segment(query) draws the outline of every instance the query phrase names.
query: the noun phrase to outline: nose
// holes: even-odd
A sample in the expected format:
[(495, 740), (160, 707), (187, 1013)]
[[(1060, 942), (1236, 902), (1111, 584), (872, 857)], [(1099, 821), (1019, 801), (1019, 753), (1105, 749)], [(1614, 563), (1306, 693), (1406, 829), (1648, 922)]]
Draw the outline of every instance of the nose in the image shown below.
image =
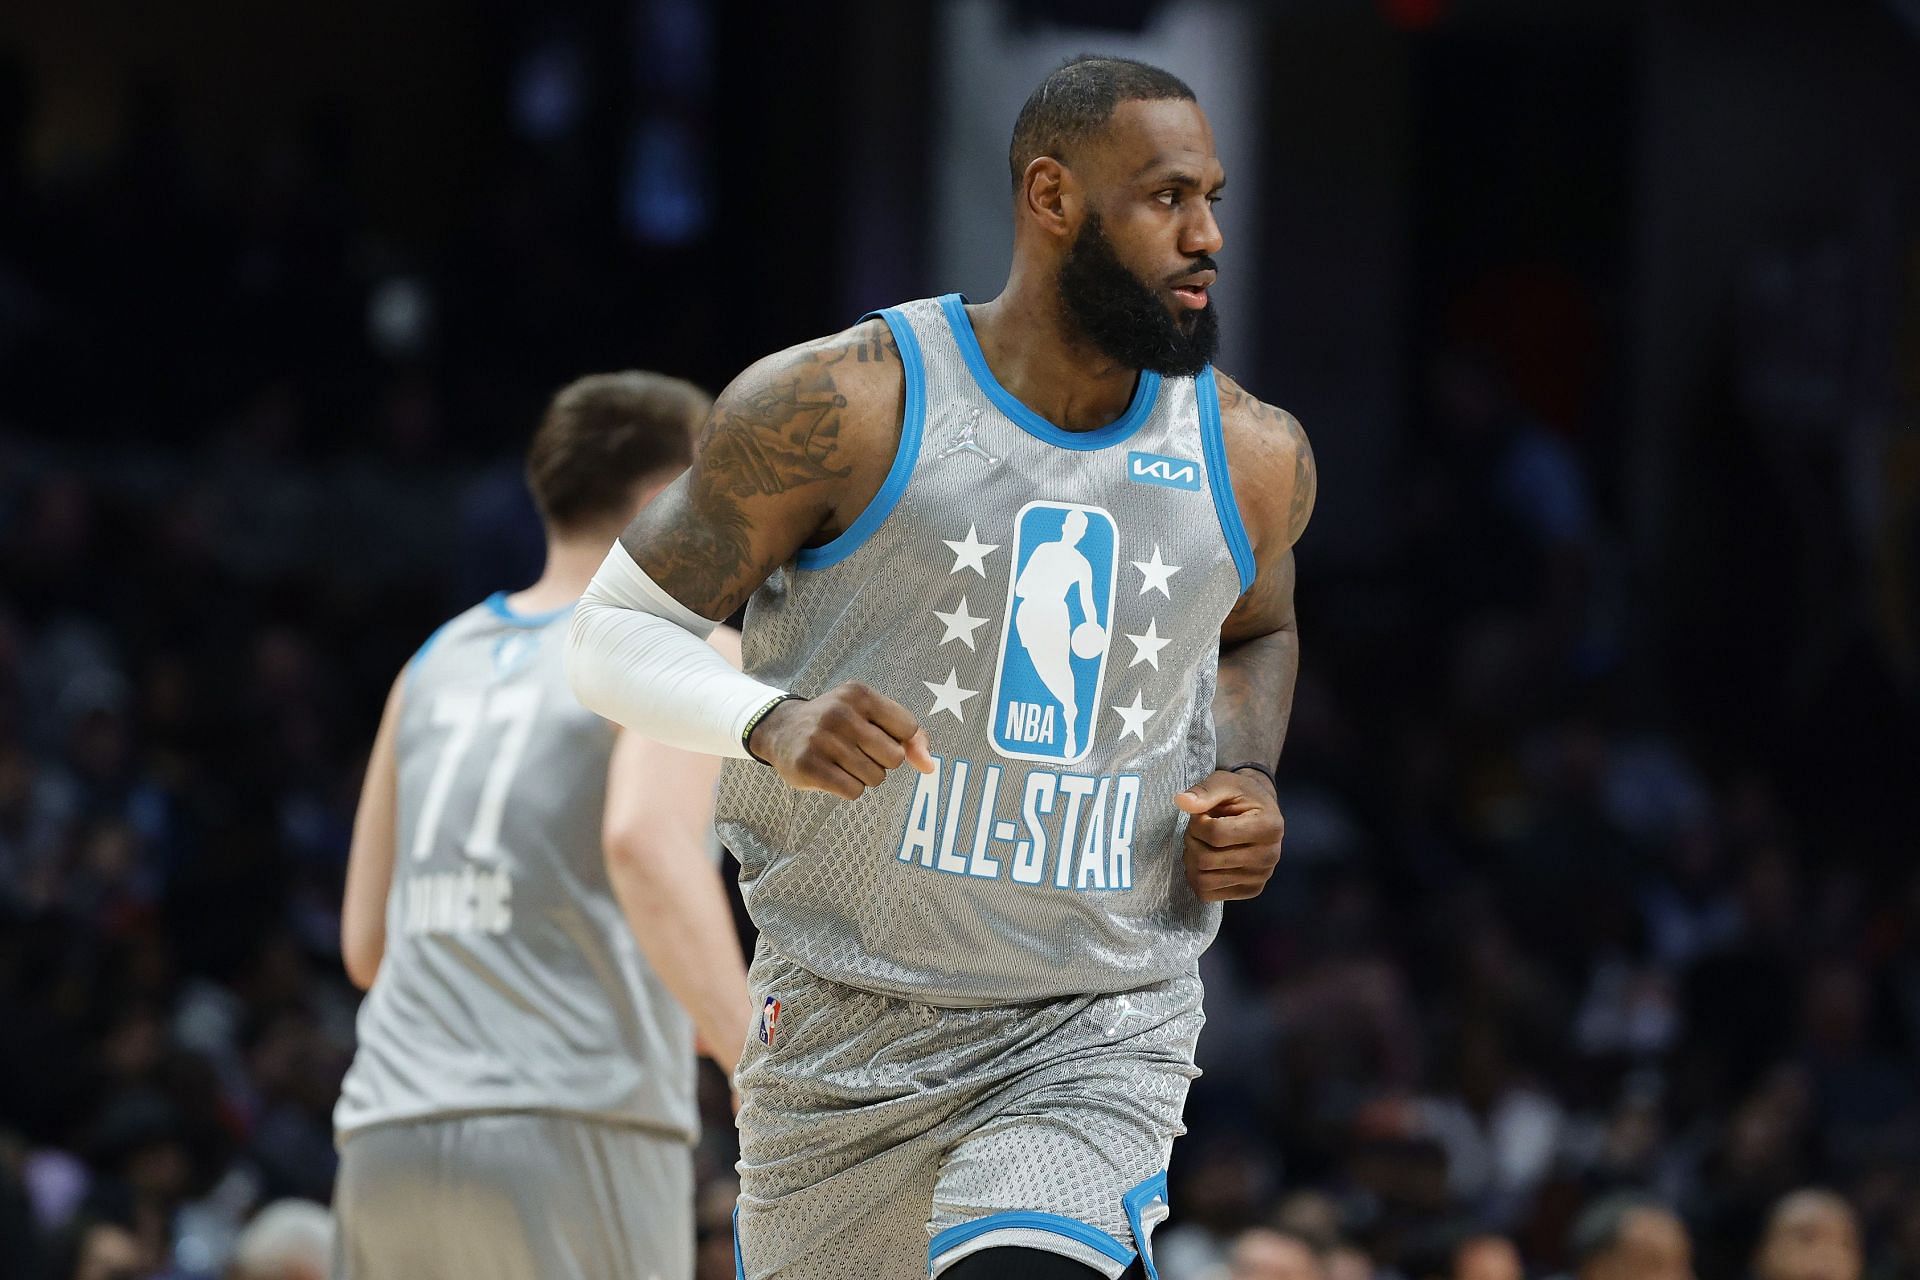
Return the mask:
[(1184, 225), (1180, 248), (1181, 252), (1188, 257), (1210, 256), (1219, 252), (1223, 246), (1224, 238), (1214, 213), (1211, 202), (1204, 200), (1196, 200), (1198, 211)]

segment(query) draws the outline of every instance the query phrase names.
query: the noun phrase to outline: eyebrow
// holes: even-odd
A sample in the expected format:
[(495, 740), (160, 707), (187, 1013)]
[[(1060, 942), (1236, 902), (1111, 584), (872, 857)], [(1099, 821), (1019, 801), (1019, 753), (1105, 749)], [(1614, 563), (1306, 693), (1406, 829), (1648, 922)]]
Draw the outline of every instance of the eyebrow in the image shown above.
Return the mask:
[[(1202, 186), (1200, 179), (1191, 172), (1183, 169), (1175, 169), (1162, 174), (1155, 185), (1173, 185), (1199, 190)], [(1162, 162), (1157, 159), (1137, 171), (1136, 178), (1149, 176)], [(1217, 193), (1225, 189), (1227, 180), (1223, 178), (1211, 188), (1212, 192)]]

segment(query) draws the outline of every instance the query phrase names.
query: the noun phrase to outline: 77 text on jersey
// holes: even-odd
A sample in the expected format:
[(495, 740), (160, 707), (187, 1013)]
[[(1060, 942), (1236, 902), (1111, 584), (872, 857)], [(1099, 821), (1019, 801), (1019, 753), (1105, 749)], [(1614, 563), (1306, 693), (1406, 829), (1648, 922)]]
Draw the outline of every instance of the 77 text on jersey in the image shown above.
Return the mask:
[[(1072, 890), (1123, 890), (1133, 888), (1132, 848), (1140, 801), (1141, 779), (1135, 773), (1101, 776), (1033, 768), (1012, 771), (1025, 780), (1003, 788), (1004, 766), (935, 756), (935, 771), (918, 776), (897, 855), (898, 860), (942, 873)], [(998, 805), (1014, 801), (1017, 787), (1017, 814), (1002, 817)], [(966, 810), (973, 810), (973, 822), (962, 825)]]

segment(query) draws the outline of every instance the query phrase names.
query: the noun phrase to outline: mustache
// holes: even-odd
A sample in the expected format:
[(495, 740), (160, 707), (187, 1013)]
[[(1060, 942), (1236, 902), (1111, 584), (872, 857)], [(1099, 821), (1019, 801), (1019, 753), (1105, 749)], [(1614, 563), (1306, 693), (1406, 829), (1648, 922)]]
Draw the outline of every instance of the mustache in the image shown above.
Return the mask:
[(1213, 271), (1217, 274), (1219, 270), (1217, 262), (1210, 256), (1204, 254), (1189, 259), (1188, 266), (1183, 270), (1170, 275), (1167, 279), (1169, 283), (1183, 279), (1199, 271)]

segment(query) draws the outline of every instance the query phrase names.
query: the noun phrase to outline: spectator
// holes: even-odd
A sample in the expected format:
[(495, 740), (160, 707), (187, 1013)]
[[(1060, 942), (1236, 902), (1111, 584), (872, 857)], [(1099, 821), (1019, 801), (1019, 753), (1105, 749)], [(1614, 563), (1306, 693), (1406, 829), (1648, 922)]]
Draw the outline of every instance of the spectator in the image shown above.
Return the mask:
[(47, 1273), (51, 1280), (141, 1280), (150, 1270), (150, 1262), (133, 1233), (119, 1222), (85, 1212), (72, 1221), (53, 1239)]
[(1575, 1280), (1693, 1280), (1691, 1243), (1686, 1228), (1675, 1214), (1653, 1201), (1631, 1193), (1604, 1198), (1581, 1214), (1574, 1227), (1570, 1250), (1575, 1264)]
[(1518, 1250), (1511, 1241), (1502, 1236), (1473, 1236), (1459, 1244), (1454, 1253), (1451, 1280), (1525, 1280), (1525, 1273)]
[(331, 1215), (323, 1206), (309, 1201), (285, 1199), (267, 1205), (237, 1238), (226, 1280), (328, 1280), (332, 1273), (335, 1235)]
[(1317, 1255), (1306, 1241), (1268, 1228), (1256, 1227), (1242, 1232), (1233, 1242), (1222, 1280), (1326, 1280), (1326, 1274)]
[(1863, 1265), (1861, 1236), (1858, 1218), (1848, 1202), (1832, 1192), (1806, 1188), (1784, 1197), (1774, 1208), (1757, 1251), (1754, 1266), (1755, 1280), (1861, 1280)]

